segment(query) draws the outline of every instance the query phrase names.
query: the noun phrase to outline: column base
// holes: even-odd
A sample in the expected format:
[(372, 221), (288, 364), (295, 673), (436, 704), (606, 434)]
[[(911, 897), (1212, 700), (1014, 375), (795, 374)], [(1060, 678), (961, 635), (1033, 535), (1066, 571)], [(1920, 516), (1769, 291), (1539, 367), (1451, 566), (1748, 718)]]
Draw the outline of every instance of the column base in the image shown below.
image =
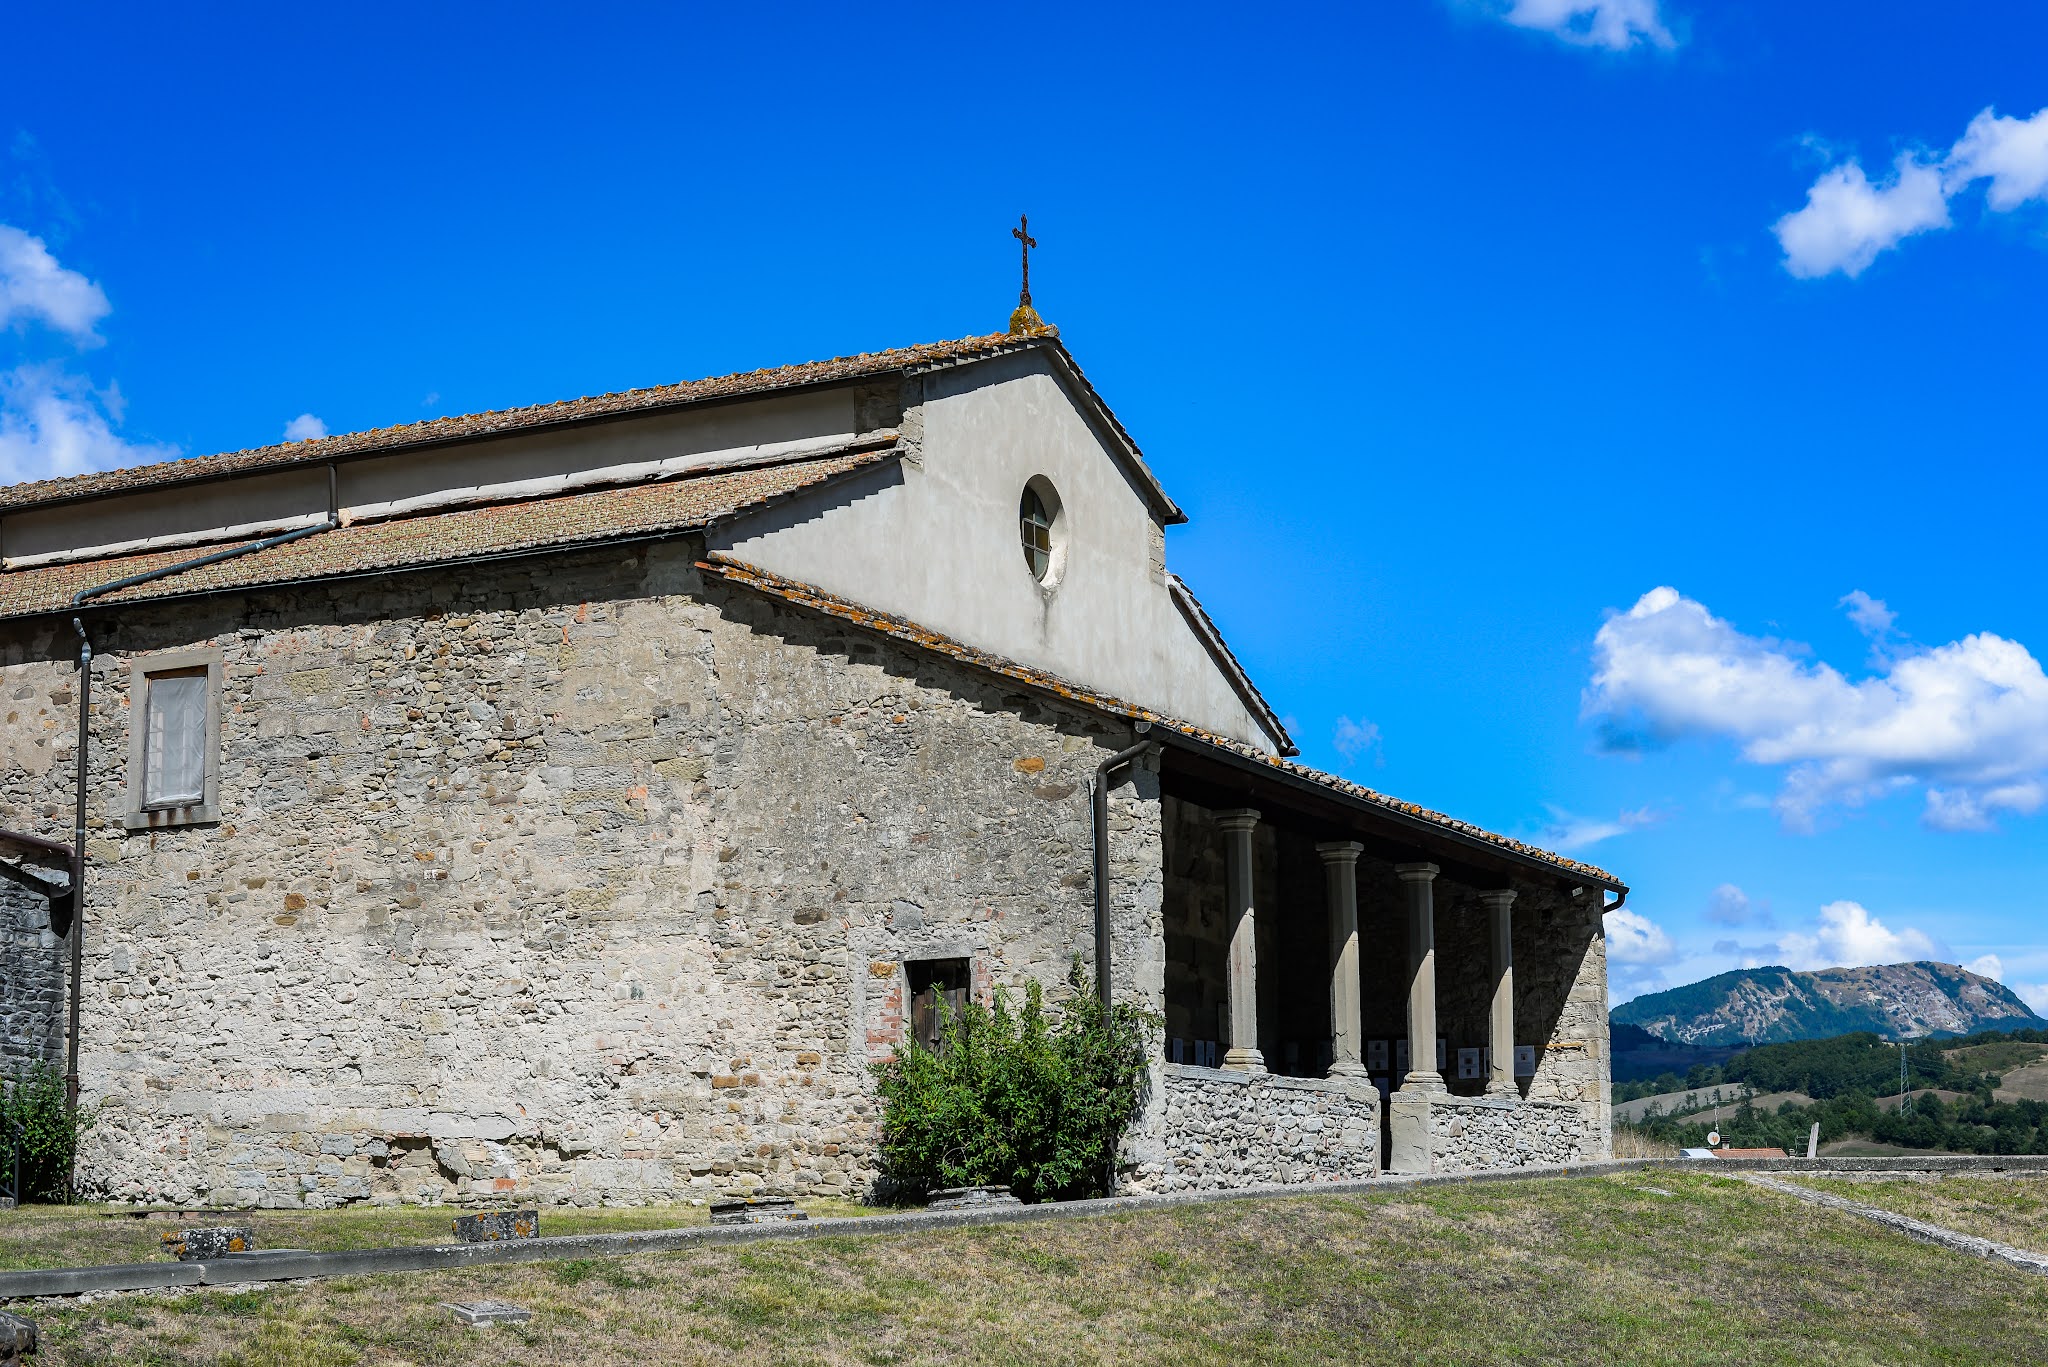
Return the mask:
[(1234, 1048), (1228, 1050), (1223, 1057), (1221, 1065), (1222, 1069), (1261, 1074), (1268, 1072), (1261, 1052), (1255, 1048)]
[(1490, 1082), (1484, 1094), (1489, 1097), (1502, 1099), (1517, 1100), (1521, 1099), (1521, 1094), (1519, 1088), (1511, 1082)]
[(1340, 1061), (1331, 1065), (1326, 1073), (1326, 1078), (1332, 1080), (1340, 1080), (1363, 1081), (1369, 1079), (1370, 1073), (1363, 1063), (1348, 1061)]
[(1397, 1092), (1405, 1094), (1448, 1094), (1449, 1089), (1443, 1076), (1433, 1070), (1425, 1072), (1409, 1071)]

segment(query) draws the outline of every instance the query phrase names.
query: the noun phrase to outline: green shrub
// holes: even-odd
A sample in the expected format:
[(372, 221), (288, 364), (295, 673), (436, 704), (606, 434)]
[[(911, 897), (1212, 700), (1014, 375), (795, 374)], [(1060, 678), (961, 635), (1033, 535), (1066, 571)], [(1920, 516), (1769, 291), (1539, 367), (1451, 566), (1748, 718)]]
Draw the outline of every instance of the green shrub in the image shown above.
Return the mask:
[(82, 1136), (95, 1120), (92, 1111), (82, 1108), (75, 1111), (66, 1103), (64, 1077), (54, 1065), (39, 1062), (11, 1081), (0, 1081), (0, 1172), (13, 1164), (13, 1144), (18, 1130), (22, 1168), (19, 1177), (21, 1202), (67, 1203), (72, 1199), (75, 1156)]
[(1057, 1022), (1047, 1020), (1039, 983), (1028, 984), (1020, 1008), (999, 988), (990, 1007), (970, 1002), (957, 1014), (943, 1006), (940, 1046), (932, 1051), (909, 1039), (892, 1059), (874, 1065), (884, 1107), (880, 1159), (885, 1183), (903, 1194), (921, 1196), (937, 1188), (1005, 1184), (1026, 1203), (1103, 1195), (1120, 1138), (1141, 1105), (1154, 1013), (1120, 1004), (1106, 1017), (1088, 974), (1077, 959), (1069, 979), (1075, 991)]

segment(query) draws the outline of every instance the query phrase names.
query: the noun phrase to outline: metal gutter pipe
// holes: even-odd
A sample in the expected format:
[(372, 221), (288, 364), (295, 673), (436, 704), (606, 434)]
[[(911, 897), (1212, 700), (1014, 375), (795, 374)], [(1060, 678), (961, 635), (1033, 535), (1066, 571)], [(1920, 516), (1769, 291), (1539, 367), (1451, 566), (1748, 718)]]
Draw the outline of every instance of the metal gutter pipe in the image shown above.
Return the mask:
[[(1095, 961), (1098, 994), (1106, 1020), (1112, 1005), (1111, 976), (1111, 940), (1109, 906), (1108, 797), (1109, 774), (1141, 756), (1158, 749), (1157, 742), (1140, 741), (1103, 761), (1096, 769), (1092, 793)], [(1140, 736), (1151, 729), (1151, 722), (1138, 720), (1133, 728)]]
[[(80, 616), (74, 615), (70, 621), (79, 641), (79, 706), (74, 788), (74, 839), (70, 848), (71, 956), (68, 1013), (66, 1087), (67, 1104), (75, 1110), (80, 1093), (79, 1048), (82, 1001), (82, 958), (86, 871), (87, 796), (89, 759), (92, 644)], [(72, 609), (79, 609), (92, 598), (301, 539), (339, 526), (332, 506), (333, 478), (330, 464), (330, 508), (327, 522), (79, 590), (71, 599)]]

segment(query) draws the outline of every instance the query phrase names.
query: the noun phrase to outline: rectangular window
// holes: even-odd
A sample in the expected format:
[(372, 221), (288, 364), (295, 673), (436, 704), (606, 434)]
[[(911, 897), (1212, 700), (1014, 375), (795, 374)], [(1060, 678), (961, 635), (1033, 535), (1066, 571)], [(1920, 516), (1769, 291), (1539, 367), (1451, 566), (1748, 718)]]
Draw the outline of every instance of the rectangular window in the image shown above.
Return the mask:
[(914, 1038), (928, 1050), (937, 1051), (943, 1038), (942, 1009), (957, 1018), (968, 1000), (971, 979), (970, 960), (963, 958), (914, 961), (905, 964), (911, 996), (911, 1025)]
[(203, 647), (139, 657), (131, 661), (129, 701), (130, 734), (124, 826), (132, 831), (217, 821), (222, 655), (218, 649)]
[(151, 810), (200, 804), (205, 796), (206, 668), (149, 674), (147, 681), (143, 783), (145, 808)]

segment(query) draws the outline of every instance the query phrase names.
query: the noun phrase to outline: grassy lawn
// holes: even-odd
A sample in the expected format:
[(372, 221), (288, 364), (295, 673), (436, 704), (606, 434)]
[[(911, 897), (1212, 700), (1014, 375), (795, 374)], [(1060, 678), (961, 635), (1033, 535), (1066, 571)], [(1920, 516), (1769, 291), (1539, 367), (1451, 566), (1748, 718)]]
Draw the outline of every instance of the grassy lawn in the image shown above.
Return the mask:
[[(227, 1216), (174, 1219), (159, 1211), (138, 1219), (127, 1206), (30, 1207), (0, 1213), (0, 1271), (39, 1268), (161, 1261), (160, 1235), (193, 1225), (249, 1224), (253, 1227), (257, 1248), (298, 1248), (322, 1251), (454, 1242), (450, 1222), (465, 1211), (443, 1207), (351, 1207), (339, 1210), (257, 1210)], [(673, 1228), (708, 1223), (708, 1208), (684, 1204), (615, 1208), (543, 1208), (539, 1233), (547, 1236)], [(871, 1214), (876, 1209), (830, 1199), (799, 1202), (814, 1217)]]
[[(42, 1363), (227, 1364), (231, 1367), (324, 1367), (328, 1364), (668, 1363), (1134, 1363), (1207, 1364), (1369, 1362), (1984, 1364), (2048, 1361), (2048, 1280), (1938, 1249), (1725, 1176), (1662, 1172), (1345, 1196), (1242, 1201), (1061, 1222), (717, 1248), (627, 1258), (102, 1300), (31, 1307), (47, 1331)], [(505, 1298), (535, 1310), (529, 1325), (482, 1330), (455, 1325), (438, 1301)]]
[(1933, 1178), (1778, 1175), (1857, 1202), (2048, 1255), (2048, 1175), (1955, 1174)]

